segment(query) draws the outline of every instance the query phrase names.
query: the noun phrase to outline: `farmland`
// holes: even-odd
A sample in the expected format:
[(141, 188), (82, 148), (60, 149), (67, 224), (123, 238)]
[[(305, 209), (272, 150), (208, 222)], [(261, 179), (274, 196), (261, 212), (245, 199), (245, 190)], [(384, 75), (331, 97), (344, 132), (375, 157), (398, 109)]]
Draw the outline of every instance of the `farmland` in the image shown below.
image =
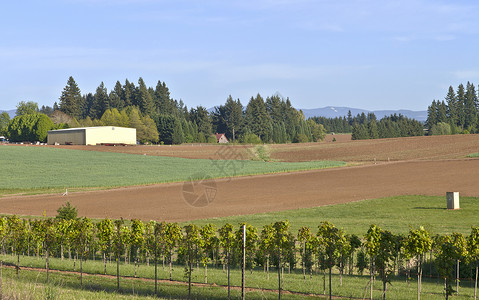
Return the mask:
[(0, 151), (0, 164), (2, 168), (0, 175), (1, 189), (20, 190), (60, 187), (114, 187), (185, 181), (191, 179), (201, 179), (193, 176), (206, 174), (213, 178), (284, 172), (344, 166), (344, 162), (323, 161), (291, 163), (244, 160), (214, 161), (207, 159), (187, 159), (183, 158), (115, 153), (60, 149), (41, 147), (1, 146)]
[[(280, 154), (298, 161), (307, 160), (311, 155), (335, 161), (341, 158), (351, 158), (346, 162), (356, 166), (299, 172), (216, 179), (216, 197), (208, 207), (193, 207), (184, 202), (182, 182), (130, 187), (132, 185), (168, 181), (173, 177), (185, 179), (201, 170), (219, 173), (211, 160), (185, 160), (174, 158), (178, 162), (192, 162), (180, 171), (179, 164), (167, 170), (163, 162), (171, 157), (158, 156), (165, 151), (172, 153), (177, 150), (178, 156), (182, 156), (188, 147), (206, 149), (209, 154), (228, 148), (213, 145), (199, 146), (184, 145), (180, 146), (102, 147), (97, 152), (95, 146), (85, 147), (92, 151), (31, 147), (18, 147), (30, 154), (31, 161), (36, 158), (48, 161), (63, 160), (54, 169), (43, 162), (43, 166), (34, 172), (28, 161), (22, 165), (11, 158), (0, 157), (4, 164), (13, 168), (12, 173), (21, 172), (22, 176), (15, 178), (7, 172), (0, 172), (5, 189), (7, 184), (17, 188), (36, 187), (35, 181), (45, 186), (55, 185), (59, 186), (53, 195), (11, 196), (0, 198), (2, 213), (15, 213), (25, 215), (55, 215), (57, 208), (67, 200), (79, 208), (79, 214), (94, 218), (139, 218), (145, 220), (185, 221), (190, 220), (306, 208), (384, 197), (406, 195), (444, 195), (446, 191), (459, 191), (462, 196), (478, 196), (476, 186), (479, 159), (466, 157), (479, 149), (479, 140), (476, 135), (424, 137), (360, 141), (329, 142), (300, 145), (296, 144), (272, 145), (269, 150), (273, 158)], [(71, 193), (66, 197), (61, 197), (65, 187), (84, 186), (86, 181), (94, 186), (121, 185), (130, 186), (103, 190)], [(244, 160), (245, 166), (286, 166), (279, 163)], [(140, 165), (129, 169), (122, 157), (126, 157)], [(88, 158), (75, 166), (71, 161), (80, 154)], [(325, 164), (322, 162), (302, 162), (301, 167)], [(98, 160), (103, 154), (110, 159), (108, 165)], [(114, 151), (127, 151), (131, 154), (103, 152), (109, 150)], [(240, 171), (244, 174), (254, 173), (245, 167)], [(25, 180), (26, 176), (37, 176), (35, 180)], [(17, 148), (2, 146), (0, 151)], [(246, 150), (240, 145), (231, 148)], [(91, 170), (97, 168), (98, 177)], [(48, 174), (44, 168), (51, 168)], [(234, 169), (227, 169), (229, 175)], [(378, 157), (375, 165), (373, 157)], [(79, 169), (79, 173), (71, 172)]]
[[(17, 147), (0, 147), (0, 151), (7, 149), (20, 149), (24, 155), (21, 163), (14, 161), (21, 173), (12, 173), (20, 180), (16, 181), (6, 175), (2, 180), (10, 191), (56, 188), (54, 194), (3, 196), (0, 200), (1, 213), (7, 214), (55, 216), (58, 207), (68, 201), (78, 208), (79, 215), (94, 218), (120, 218), (180, 222), (182, 226), (191, 223), (202, 226), (210, 222), (219, 227), (230, 221), (234, 226), (245, 221), (261, 229), (263, 225), (286, 219), (291, 222), (291, 231), (295, 234), (300, 226), (309, 226), (315, 234), (319, 222), (327, 220), (349, 233), (363, 236), (372, 222), (396, 234), (406, 234), (411, 227), (423, 226), (432, 234), (470, 233), (471, 225), (478, 225), (476, 217), (479, 213), (477, 182), (479, 140), (476, 135), (407, 138), (363, 141), (349, 141), (346, 135), (332, 142), (302, 144), (270, 145), (263, 148), (271, 162), (262, 162), (252, 154), (255, 147), (203, 145), (121, 147)], [(191, 175), (208, 173), (215, 178), (215, 198), (205, 207), (197, 207), (185, 201), (183, 181), (188, 182)], [(256, 268), (247, 281), (249, 298), (275, 298), (276, 282), (272, 279), (267, 281), (261, 268)], [(223, 269), (209, 265), (208, 270), (212, 286), (194, 287), (193, 294), (198, 293), (198, 297), (225, 298)], [(297, 270), (285, 276), (285, 289), (295, 292), (321, 294), (321, 276), (313, 275), (313, 282), (305, 281)], [(360, 276), (345, 277), (343, 288), (338, 285), (339, 278), (336, 269), (333, 279), (336, 295), (344, 297), (362, 297), (368, 278)], [(133, 289), (142, 296), (150, 295), (152, 290), (152, 266), (139, 268), (142, 280), (126, 279), (122, 292), (130, 295)], [(415, 296), (415, 283), (410, 285), (401, 277), (392, 279), (388, 297), (396, 298), (404, 296), (411, 298)], [(100, 286), (107, 293), (97, 297), (111, 297), (115, 289), (115, 279), (87, 275), (87, 288), (94, 290)], [(229, 170), (225, 173), (217, 167), (224, 157), (221, 151), (230, 148), (242, 161), (234, 161), (242, 172)], [(435, 279), (423, 279), (423, 299), (437, 299), (442, 297), (440, 283)], [(78, 290), (77, 274), (57, 273), (52, 277), (69, 284), (57, 288), (58, 293), (68, 293), (68, 289)], [(461, 195), (461, 211), (445, 211), (445, 191), (459, 191)], [(186, 297), (185, 286), (162, 282), (162, 296)], [(22, 270), (27, 279), (16, 284), (24, 285), (36, 278), (41, 289), (45, 287), (44, 276), (34, 270)], [(462, 279), (461, 294), (454, 298), (470, 298), (473, 291), (470, 279)], [(17, 172), (12, 162), (18, 153), (0, 156), (8, 172)], [(90, 260), (83, 265), (87, 273), (101, 273), (101, 263)], [(71, 272), (71, 261), (62, 262), (52, 257), (52, 268)], [(24, 266), (44, 268), (42, 260), (26, 257), (23, 261)], [(62, 197), (61, 189), (75, 187), (95, 190), (74, 192)], [(172, 277), (178, 282), (184, 281), (183, 267), (176, 267)], [(122, 275), (132, 276), (133, 265), (122, 265)], [(235, 268), (232, 275), (234, 285), (239, 286), (239, 271)], [(193, 273), (194, 282), (202, 282), (202, 269)], [(285, 294), (285, 298), (301, 299), (304, 295)], [(108, 275), (114, 276), (115, 265), (108, 265)], [(2, 259), (11, 264), (15, 263), (13, 256), (7, 256)], [(14, 278), (13, 271), (9, 269), (4, 271), (7, 278)], [(380, 281), (375, 292), (379, 297)], [(167, 275), (161, 272), (160, 278), (165, 279)], [(43, 163), (38, 167), (33, 166), (39, 161)], [(271, 292), (254, 289), (267, 288)], [(44, 174), (32, 179), (33, 174)], [(235, 298), (240, 294), (234, 289)], [(231, 175), (247, 175), (238, 178)], [(79, 298), (91, 297), (80, 294)]]

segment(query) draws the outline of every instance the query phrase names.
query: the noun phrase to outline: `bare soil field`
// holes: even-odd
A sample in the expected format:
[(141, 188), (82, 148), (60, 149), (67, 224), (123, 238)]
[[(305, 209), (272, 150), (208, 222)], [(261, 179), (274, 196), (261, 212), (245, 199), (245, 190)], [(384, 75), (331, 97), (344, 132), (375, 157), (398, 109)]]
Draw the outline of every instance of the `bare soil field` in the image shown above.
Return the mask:
[[(428, 136), (384, 139), (351, 141), (337, 139), (337, 142), (328, 142), (301, 144), (271, 145), (271, 158), (283, 161), (337, 160), (335, 161), (360, 162), (387, 161), (422, 160), (436, 160), (458, 158), (464, 157), (472, 153), (479, 152), (479, 135), (452, 135), (448, 136)], [(335, 135), (335, 137), (344, 136), (348, 135)]]
[[(462, 158), (472, 153), (479, 152), (479, 135), (430, 136), (352, 141), (350, 134), (337, 134), (333, 135), (327, 135), (324, 141), (316, 143), (270, 145), (264, 146), (269, 150), (271, 159), (282, 161), (296, 161), (329, 160), (352, 162), (370, 162), (379, 161), (427, 160), (431, 159), (436, 160), (458, 158)], [(187, 145), (120, 146), (49, 146), (70, 149), (127, 153), (144, 155), (167, 156), (198, 159), (249, 159), (253, 157), (251, 150), (255, 146), (249, 145), (227, 145), (205, 144), (185, 144)], [(336, 142), (332, 142), (332, 138), (336, 138)]]
[[(71, 193), (67, 196), (57, 195), (44, 195), (0, 198), (0, 213), (27, 215), (41, 215), (54, 216), (58, 207), (68, 201), (77, 207), (80, 215), (95, 218), (139, 218), (145, 220), (179, 221), (284, 210), (334, 204), (395, 195), (444, 195), (446, 191), (459, 191), (462, 196), (479, 196), (477, 181), (479, 177), (479, 159), (388, 162), (360, 166), (281, 174), (254, 176), (216, 180), (214, 185), (210, 183), (190, 190), (191, 186), (182, 183), (166, 184), (138, 187), (130, 187), (101, 191)], [(184, 196), (191, 202), (191, 193), (198, 195), (209, 194), (209, 205), (201, 207), (192, 206), (186, 202)]]

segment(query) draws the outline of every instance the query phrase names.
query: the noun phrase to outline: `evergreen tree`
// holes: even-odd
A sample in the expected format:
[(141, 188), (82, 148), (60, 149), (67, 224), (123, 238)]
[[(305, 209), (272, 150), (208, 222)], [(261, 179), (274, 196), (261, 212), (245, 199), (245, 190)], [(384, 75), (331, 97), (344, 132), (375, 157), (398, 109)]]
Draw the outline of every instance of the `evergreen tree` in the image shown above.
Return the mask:
[(142, 78), (140, 77), (138, 81), (138, 87), (136, 97), (137, 101), (136, 102), (140, 109), (140, 110), (143, 114), (150, 115), (154, 112), (154, 105), (153, 100)]
[(80, 118), (83, 106), (81, 92), (73, 77), (70, 76), (60, 98), (60, 105), (59, 109), (63, 112), (71, 116), (76, 118)]
[(190, 111), (190, 116), (191, 120), (197, 124), (198, 128), (198, 132), (203, 134), (205, 138), (211, 135), (212, 133), (212, 125), (209, 114), (205, 107), (201, 106), (197, 106), (194, 110), (193, 107)]
[(457, 113), (458, 121), (457, 125), (463, 129), (464, 129), (465, 121), (465, 90), (463, 84), (459, 84), (456, 95), (457, 97)]
[(439, 101), (436, 102), (437, 112), (437, 122), (447, 122), (447, 106), (444, 101), (441, 102)]
[(117, 81), (113, 90), (111, 91), (109, 95), (110, 103), (110, 107), (112, 108), (116, 108), (120, 110), (124, 108), (124, 104), (123, 95), (124, 93), (123, 88), (120, 82), (118, 81)]
[(352, 140), (358, 140), (365, 139), (369, 139), (369, 135), (367, 126), (365, 124), (361, 124), (355, 123), (353, 125), (352, 136)]
[(267, 138), (272, 135), (269, 131), (272, 121), (270, 116), (268, 115), (264, 101), (260, 94), (257, 94), (256, 98), (251, 98), (246, 108), (245, 117), (246, 127), (250, 132), (255, 134), (260, 137), (263, 142), (268, 142)]
[(163, 114), (175, 114), (177, 113), (176, 106), (170, 97), (170, 92), (165, 82), (158, 81), (154, 93), (154, 100), (156, 109), (158, 113)]
[(123, 100), (125, 106), (130, 106), (134, 105), (137, 106), (138, 104), (135, 99), (136, 89), (134, 83), (130, 83), (127, 78), (123, 87), (123, 91), (121, 99)]
[(266, 103), (265, 101), (267, 111), (273, 122), (281, 122), (283, 119), (282, 113), (282, 109), (281, 105), (283, 101), (279, 96), (275, 95), (266, 98)]
[(427, 128), (430, 130), (434, 124), (435, 125), (438, 121), (437, 120), (438, 113), (437, 112), (437, 105), (435, 100), (433, 100), (432, 104), (429, 106), (427, 111), (428, 113), (428, 115), (426, 123)]
[(50, 116), (53, 112), (54, 111), (52, 107), (48, 106), (41, 105), (43, 106), (41, 107), (39, 112), (48, 115), (46, 116)]
[(379, 135), (377, 123), (375, 119), (371, 119), (368, 123), (368, 128), (369, 138), (374, 139), (378, 139), (379, 137)]
[(468, 82), (466, 86), (465, 100), (464, 107), (465, 114), (464, 125), (470, 132), (475, 132), (478, 120), (477, 104), (478, 100), (474, 85)]
[(448, 120), (455, 126), (457, 125), (458, 121), (458, 105), (455, 92), (452, 86), (450, 86), (446, 97), (445, 99), (447, 104), (447, 110), (446, 112)]
[(108, 93), (106, 87), (105, 87), (103, 82), (101, 82), (101, 84), (97, 87), (96, 92), (94, 95), (93, 100), (92, 107), (91, 105), (89, 116), (93, 119), (98, 119), (102, 117), (106, 110), (110, 109), (110, 103)]
[(93, 94), (91, 93), (86, 94), (88, 95), (83, 96), (83, 100), (82, 117), (80, 118), (86, 119), (84, 118), (90, 117), (91, 120), (91, 113), (93, 113), (92, 108), (94, 104), (95, 98)]
[(156, 123), (160, 139), (164, 144), (182, 143), (184, 139), (184, 132), (183, 132), (180, 120), (176, 117), (172, 115), (168, 114), (160, 114)]
[(239, 99), (233, 100), (231, 94), (227, 99), (225, 104), (218, 107), (215, 107), (215, 111), (212, 116), (214, 125), (217, 133), (225, 133), (228, 138), (234, 141), (238, 132), (242, 125), (243, 121), (243, 107)]

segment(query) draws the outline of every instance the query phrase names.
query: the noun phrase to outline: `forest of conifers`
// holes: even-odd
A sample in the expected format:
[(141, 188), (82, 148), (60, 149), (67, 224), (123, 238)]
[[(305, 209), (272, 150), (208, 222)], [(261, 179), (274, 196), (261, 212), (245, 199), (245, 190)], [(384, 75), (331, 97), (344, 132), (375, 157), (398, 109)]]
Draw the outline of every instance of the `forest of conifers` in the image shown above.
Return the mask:
[[(303, 114), (293, 107), (289, 99), (284, 99), (276, 95), (264, 99), (259, 94), (251, 98), (245, 108), (239, 99), (234, 100), (230, 95), (224, 105), (216, 106), (213, 112), (209, 112), (205, 107), (199, 106), (188, 109), (181, 100), (172, 99), (168, 88), (164, 82), (158, 81), (156, 88), (148, 87), (140, 77), (137, 85), (127, 80), (123, 85), (118, 81), (110, 92), (101, 82), (95, 93), (82, 94), (74, 79), (70, 77), (57, 103), (50, 107), (22, 109), (30, 103), (22, 102), (17, 111), (26, 111), (32, 113), (40, 112), (49, 115), (57, 128), (110, 125), (133, 127), (137, 128), (138, 140), (145, 142), (176, 144), (196, 142), (217, 142), (214, 133), (225, 133), (229, 140), (250, 143), (277, 143), (318, 141), (324, 137), (324, 127), (312, 121), (306, 121)], [(16, 134), (22, 132), (21, 127), (27, 122), (32, 132), (38, 127), (45, 128), (55, 127), (50, 123), (39, 126), (36, 119), (23, 123), (19, 120), (15, 122), (11, 121), (5, 131), (12, 141), (18, 141), (32, 139), (27, 135)], [(37, 136), (37, 140), (46, 139), (46, 135)]]
[(217, 142), (214, 133), (224, 133), (231, 142), (254, 143), (274, 143), (309, 142), (322, 140), (327, 132), (352, 133), (352, 139), (370, 139), (442, 134), (475, 133), (478, 127), (479, 103), (474, 84), (459, 85), (456, 92), (451, 85), (444, 101), (433, 101), (428, 110), (427, 124), (396, 114), (378, 120), (373, 113), (343, 116), (334, 118), (314, 117), (306, 120), (302, 112), (293, 107), (289, 98), (285, 99), (275, 94), (265, 99), (259, 94), (251, 98), (245, 107), (239, 100), (229, 96), (224, 104), (214, 107), (211, 112), (201, 105), (189, 108), (180, 100), (172, 99), (168, 88), (164, 82), (158, 81), (156, 87), (147, 87), (143, 79), (139, 78), (137, 85), (127, 79), (123, 85), (118, 81), (109, 92), (102, 82), (94, 93), (82, 94), (74, 79), (70, 77), (57, 102), (52, 107), (43, 106), (39, 109), (37, 103), (21, 101), (17, 107), (17, 117), (11, 120), (6, 112), (0, 115), (0, 135), (5, 135), (12, 141), (45, 141), (47, 130), (72, 127), (105, 126), (120, 126), (137, 128), (138, 141), (145, 143), (155, 143), (172, 144)]

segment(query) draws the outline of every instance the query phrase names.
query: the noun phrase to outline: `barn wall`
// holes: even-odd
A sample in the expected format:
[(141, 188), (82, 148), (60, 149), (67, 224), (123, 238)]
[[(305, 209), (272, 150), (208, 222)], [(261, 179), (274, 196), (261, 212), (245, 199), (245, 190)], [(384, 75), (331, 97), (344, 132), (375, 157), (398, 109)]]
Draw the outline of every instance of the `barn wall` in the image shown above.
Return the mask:
[(132, 144), (136, 144), (136, 129), (132, 128), (106, 126), (104, 127), (98, 127), (86, 128), (86, 138), (85, 143), (88, 145), (93, 145), (105, 143), (111, 143)]
[(63, 145), (67, 144), (80, 145), (84, 145), (85, 143), (85, 129), (80, 129), (76, 130), (72, 130), (64, 131), (60, 130), (56, 131), (48, 131), (47, 143), (50, 145), (54, 145), (56, 143)]

